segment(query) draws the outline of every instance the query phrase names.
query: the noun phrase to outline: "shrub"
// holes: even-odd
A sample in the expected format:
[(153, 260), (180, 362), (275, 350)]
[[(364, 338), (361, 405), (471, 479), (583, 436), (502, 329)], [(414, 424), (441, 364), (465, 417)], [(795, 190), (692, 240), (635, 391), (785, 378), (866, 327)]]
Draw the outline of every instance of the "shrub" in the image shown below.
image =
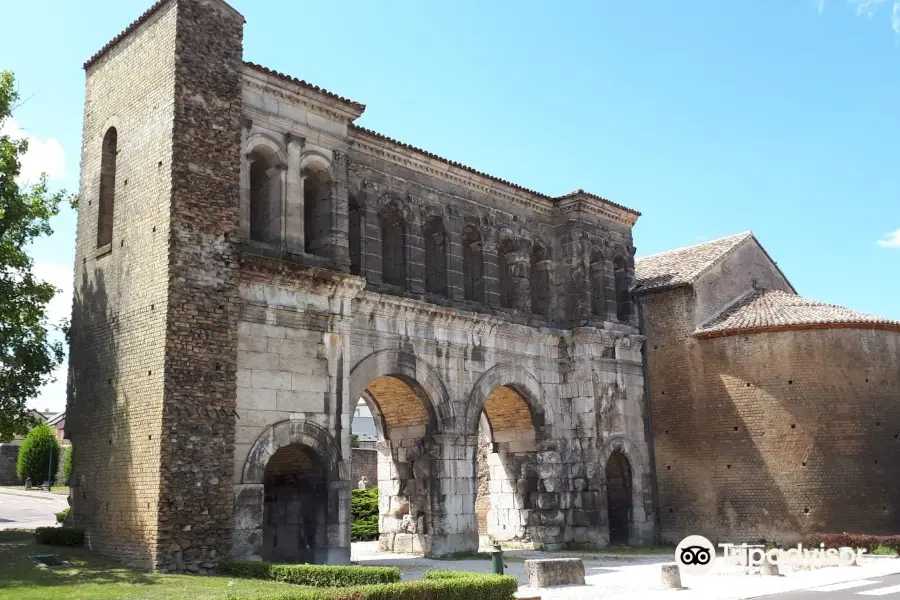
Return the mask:
[(460, 573), (456, 574), (445, 572), (437, 576), (433, 572), (425, 574), (425, 579), (417, 581), (342, 588), (302, 588), (272, 595), (254, 596), (257, 600), (513, 600), (519, 584), (515, 577), (469, 573)]
[(343, 587), (400, 582), (400, 570), (395, 567), (333, 566), (302, 564), (275, 564), (262, 561), (226, 561), (219, 564), (218, 570), (223, 574), (247, 578), (268, 579), (312, 587)]
[(70, 508), (66, 508), (56, 513), (55, 514), (57, 522), (63, 525), (68, 518), (70, 513)]
[(378, 539), (379, 516), (378, 512), (378, 487), (367, 489), (353, 489), (351, 497), (351, 541), (368, 541)]
[(34, 531), (35, 542), (39, 544), (59, 546), (82, 546), (84, 543), (84, 531), (80, 529), (63, 526), (61, 527), (46, 527), (36, 528)]
[(63, 460), (63, 467), (65, 480), (62, 484), (68, 485), (71, 480), (73, 453), (73, 448), (70, 444), (66, 449)]
[(47, 424), (43, 423), (31, 430), (20, 447), (17, 458), (16, 469), (17, 476), (22, 483), (27, 478), (31, 478), (33, 484), (39, 484), (50, 478), (51, 484), (57, 470), (60, 446), (52, 430)]
[(811, 536), (810, 541), (810, 546), (818, 546), (824, 543), (826, 548), (831, 548), (850, 547), (856, 549), (864, 549), (871, 554), (880, 547), (888, 548), (896, 552), (900, 552), (900, 535), (879, 536), (863, 534), (835, 533), (816, 533)]

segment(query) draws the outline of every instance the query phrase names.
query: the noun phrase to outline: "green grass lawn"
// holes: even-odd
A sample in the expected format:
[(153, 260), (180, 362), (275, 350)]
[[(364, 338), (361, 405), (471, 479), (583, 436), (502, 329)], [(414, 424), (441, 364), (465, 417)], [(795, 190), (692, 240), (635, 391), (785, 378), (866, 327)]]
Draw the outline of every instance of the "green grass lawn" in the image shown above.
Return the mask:
[[(284, 583), (238, 579), (216, 576), (184, 575), (163, 575), (128, 568), (92, 553), (85, 549), (35, 545), (29, 531), (0, 531), (0, 600), (117, 600), (121, 599), (142, 600), (202, 600), (253, 597), (262, 594), (297, 590), (297, 586)], [(40, 569), (27, 557), (31, 554), (54, 554), (70, 562), (69, 566)]]

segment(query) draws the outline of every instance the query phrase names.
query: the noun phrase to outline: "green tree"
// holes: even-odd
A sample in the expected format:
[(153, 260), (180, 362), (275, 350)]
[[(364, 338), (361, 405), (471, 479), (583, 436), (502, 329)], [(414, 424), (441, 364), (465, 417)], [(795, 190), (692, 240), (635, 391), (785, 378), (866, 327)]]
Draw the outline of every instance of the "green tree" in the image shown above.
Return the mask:
[(63, 483), (64, 485), (68, 485), (71, 480), (72, 467), (73, 455), (73, 449), (72, 445), (68, 445), (66, 449), (63, 460), (63, 468), (65, 480)]
[(35, 485), (49, 479), (52, 482), (57, 470), (60, 450), (60, 446), (52, 429), (46, 423), (42, 423), (29, 432), (18, 452), (16, 468), (17, 477), (23, 482), (29, 477)]
[[(60, 204), (67, 196), (64, 192), (50, 193), (45, 173), (34, 183), (19, 183), (21, 160), (28, 148), (27, 140), (18, 140), (3, 134), (0, 138), (0, 441), (8, 441), (18, 434), (24, 433), (35, 424), (26, 407), (27, 401), (35, 396), (41, 387), (52, 380), (52, 371), (63, 359), (62, 343), (51, 339), (46, 314), (47, 304), (58, 291), (53, 285), (36, 279), (33, 272), (33, 259), (25, 252), (28, 245), (38, 237), (52, 235), (50, 219), (58, 213)], [(10, 118), (19, 98), (12, 73), (0, 70), (0, 131)]]

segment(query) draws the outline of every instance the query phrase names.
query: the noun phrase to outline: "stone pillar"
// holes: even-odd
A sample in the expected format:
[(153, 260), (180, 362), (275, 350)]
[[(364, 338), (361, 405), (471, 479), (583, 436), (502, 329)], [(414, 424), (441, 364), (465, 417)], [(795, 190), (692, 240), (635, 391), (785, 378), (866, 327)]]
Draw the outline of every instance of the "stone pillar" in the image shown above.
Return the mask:
[(433, 529), (431, 555), (442, 556), (459, 552), (476, 552), (479, 544), (477, 520), (475, 513), (476, 480), (475, 473), (475, 458), (477, 447), (477, 436), (447, 434), (432, 437), (433, 454), (436, 458), (433, 462), (432, 475), (440, 493), (433, 495)]
[(423, 227), (422, 217), (419, 210), (414, 208), (410, 213), (409, 219), (406, 224), (407, 228), (406, 253), (407, 270), (406, 274), (407, 290), (413, 294), (422, 295), (425, 291), (425, 257)]
[(363, 260), (365, 267), (365, 275), (370, 285), (377, 286), (381, 285), (383, 281), (382, 264), (382, 249), (381, 220), (373, 198), (370, 194), (369, 198), (373, 201), (367, 203), (363, 209), (365, 217), (365, 236), (363, 252)]
[(351, 495), (352, 483), (348, 480), (329, 482), (328, 489), (328, 505), (326, 513), (326, 548), (322, 551), (317, 551), (316, 564), (337, 565), (350, 565), (351, 553), (350, 528), (351, 524)]
[(300, 169), (300, 161), (305, 143), (305, 139), (301, 137), (293, 137), (289, 133), (286, 137), (287, 145), (287, 162), (285, 203), (284, 234), (283, 238), (285, 247), (289, 252), (300, 253), (304, 252), (304, 209), (303, 186)]
[(485, 240), (482, 245), (484, 266), (484, 288), (485, 304), (489, 306), (500, 306), (500, 301), (499, 278), (500, 260), (498, 254), (498, 247), (496, 241), (496, 232), (489, 231), (485, 233), (486, 242)]
[(449, 206), (446, 212), (447, 216), (446, 230), (448, 238), (447, 270), (448, 298), (454, 301), (460, 302), (465, 300), (465, 293), (463, 269), (463, 252), (461, 235), (464, 225), (462, 217), (456, 210)]
[(331, 210), (330, 227), (325, 254), (333, 260), (336, 267), (342, 272), (349, 273), (350, 262), (348, 238), (349, 225), (348, 212), (348, 199), (349, 157), (346, 153), (335, 150), (333, 154), (332, 170), (334, 177), (331, 192)]
[(264, 495), (264, 484), (241, 484), (234, 486), (234, 526), (232, 550), (232, 557), (239, 559), (260, 559), (263, 543)]
[(522, 312), (531, 313), (530, 257), (527, 252), (515, 252), (508, 255), (510, 262), (512, 284), (514, 292), (513, 305), (514, 309)]

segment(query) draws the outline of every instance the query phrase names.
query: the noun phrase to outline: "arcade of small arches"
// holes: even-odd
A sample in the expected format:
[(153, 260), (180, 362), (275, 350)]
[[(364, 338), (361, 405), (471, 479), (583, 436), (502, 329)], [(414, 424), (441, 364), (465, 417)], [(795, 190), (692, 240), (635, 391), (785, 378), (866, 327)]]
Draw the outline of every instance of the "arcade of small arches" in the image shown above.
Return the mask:
[[(274, 247), (303, 257), (319, 265), (326, 265), (366, 277), (369, 285), (386, 293), (420, 292), (437, 303), (450, 299), (451, 239), (461, 247), (462, 299), (469, 303), (550, 318), (553, 308), (554, 262), (549, 245), (534, 235), (527, 239), (505, 228), (496, 243), (487, 243), (483, 226), (474, 218), (463, 219), (460, 232), (447, 230), (447, 220), (439, 208), (426, 209), (421, 218), (413, 215), (408, 203), (387, 192), (373, 198), (362, 183), (357, 190), (348, 192), (346, 168), (346, 155), (335, 151), (331, 159), (316, 151), (303, 152), (301, 142), (290, 140), (286, 151), (277, 139), (263, 134), (253, 134), (245, 147), (243, 216), (244, 236), (251, 244)], [(627, 254), (625, 249), (592, 248), (584, 260), (592, 317), (629, 321), (632, 311)], [(497, 261), (496, 283), (491, 280), (488, 262)], [(420, 267), (424, 285), (421, 291), (413, 281)], [(496, 284), (496, 302), (489, 299), (488, 290)]]
[[(378, 436), (379, 548), (384, 551), (436, 555), (477, 549), (480, 535), (495, 541), (547, 547), (562, 547), (565, 525), (581, 528), (585, 535), (578, 542), (630, 544), (644, 543), (634, 525), (634, 508), (643, 501), (639, 477), (647, 471), (639, 452), (621, 437), (599, 442), (596, 454), (602, 464), (592, 472), (582, 464), (564, 465), (558, 458), (558, 440), (549, 440), (542, 386), (522, 368), (502, 364), (483, 373), (471, 392), (465, 414), (457, 414), (440, 380), (410, 357), (386, 369), (378, 352), (356, 366), (351, 374), (350, 397), (359, 395), (372, 410)], [(324, 427), (306, 419), (275, 422), (260, 436), (247, 458), (236, 494), (235, 525), (241, 546), (234, 555), (259, 557), (269, 560), (329, 564), (349, 561), (350, 496), (349, 449), (341, 446)], [(462, 431), (454, 431), (453, 423), (460, 423)]]

